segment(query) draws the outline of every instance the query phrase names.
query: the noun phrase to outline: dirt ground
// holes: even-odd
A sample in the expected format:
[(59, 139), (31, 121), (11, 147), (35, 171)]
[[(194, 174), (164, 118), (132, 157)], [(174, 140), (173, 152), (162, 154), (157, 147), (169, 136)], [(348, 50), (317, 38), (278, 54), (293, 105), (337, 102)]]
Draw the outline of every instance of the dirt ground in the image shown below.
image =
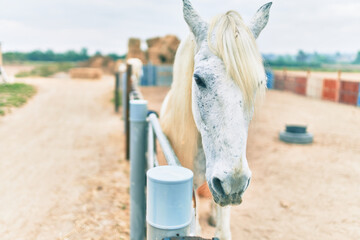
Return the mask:
[(6, 240), (22, 239), (26, 240), (41, 239), (128, 239), (129, 226), (128, 221), (128, 195), (129, 183), (128, 164), (123, 158), (122, 126), (119, 115), (115, 115), (111, 102), (114, 80), (109, 78), (98, 81), (42, 78), (21, 80), (37, 87), (38, 93), (23, 107), (0, 119), (0, 238)]
[[(38, 94), (23, 107), (0, 119), (0, 237), (5, 240), (22, 239), (26, 240), (41, 239), (129, 239), (129, 165), (123, 156), (123, 130), (119, 115), (114, 114), (111, 101), (114, 79), (109, 77), (99, 81), (92, 81), (61, 79), (28, 79), (24, 81), (34, 85), (38, 88)], [(247, 155), (253, 175), (252, 181), (240, 206), (233, 207), (231, 227), (234, 239), (360, 239), (360, 108), (298, 96), (287, 92), (269, 91), (263, 106), (259, 109), (250, 128)], [(306, 124), (315, 137), (315, 142), (311, 145), (302, 146), (285, 144), (278, 140), (278, 134), (286, 123)], [(168, 88), (142, 88), (143, 95), (149, 100), (149, 109), (158, 110)], [(211, 237), (215, 230), (207, 224), (210, 199), (201, 199), (201, 221), (204, 237)]]

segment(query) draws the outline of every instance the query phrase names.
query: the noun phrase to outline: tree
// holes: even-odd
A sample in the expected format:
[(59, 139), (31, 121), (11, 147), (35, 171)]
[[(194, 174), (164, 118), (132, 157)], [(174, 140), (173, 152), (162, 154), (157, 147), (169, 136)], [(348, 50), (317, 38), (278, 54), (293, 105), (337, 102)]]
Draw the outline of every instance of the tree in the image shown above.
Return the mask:
[(353, 63), (356, 64), (360, 64), (360, 51), (358, 51), (357, 56)]
[(299, 50), (297, 55), (296, 57), (296, 61), (301, 63), (305, 63), (307, 59), (308, 56), (307, 55), (303, 50)]

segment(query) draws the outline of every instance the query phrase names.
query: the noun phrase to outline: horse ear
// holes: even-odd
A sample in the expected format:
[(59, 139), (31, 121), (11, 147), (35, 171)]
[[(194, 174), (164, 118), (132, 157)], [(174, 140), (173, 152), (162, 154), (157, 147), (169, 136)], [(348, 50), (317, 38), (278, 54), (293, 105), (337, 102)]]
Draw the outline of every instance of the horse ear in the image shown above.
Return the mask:
[(253, 34), (256, 40), (258, 37), (260, 33), (265, 27), (268, 21), (269, 17), (270, 8), (272, 4), (272, 2), (270, 2), (259, 8), (259, 9), (256, 13), (251, 22), (249, 26), (249, 27)]
[(189, 0), (183, 0), (183, 10), (184, 18), (190, 29), (194, 35), (197, 43), (198, 45), (205, 39), (206, 39), (207, 34), (208, 24), (203, 20), (202, 19), (192, 6), (192, 5)]

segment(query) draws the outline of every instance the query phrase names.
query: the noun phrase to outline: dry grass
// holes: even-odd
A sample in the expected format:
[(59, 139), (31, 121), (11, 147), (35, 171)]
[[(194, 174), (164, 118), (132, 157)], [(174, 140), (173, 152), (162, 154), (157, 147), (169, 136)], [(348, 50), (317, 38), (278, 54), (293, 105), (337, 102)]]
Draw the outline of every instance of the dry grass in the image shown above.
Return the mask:
[(41, 64), (36, 63), (33, 69), (29, 70), (21, 71), (17, 73), (16, 73), (15, 77), (20, 78), (32, 77), (36, 76), (41, 77), (49, 77), (59, 72), (66, 72), (76, 64), (72, 63), (65, 62), (55, 63), (49, 63), (43, 62), (45, 63), (39, 63)]
[(11, 110), (11, 108), (15, 107), (19, 107), (26, 103), (28, 99), (32, 97), (36, 92), (36, 90), (33, 86), (21, 83), (16, 83), (12, 84), (4, 84), (0, 85), (0, 115), (4, 115)]

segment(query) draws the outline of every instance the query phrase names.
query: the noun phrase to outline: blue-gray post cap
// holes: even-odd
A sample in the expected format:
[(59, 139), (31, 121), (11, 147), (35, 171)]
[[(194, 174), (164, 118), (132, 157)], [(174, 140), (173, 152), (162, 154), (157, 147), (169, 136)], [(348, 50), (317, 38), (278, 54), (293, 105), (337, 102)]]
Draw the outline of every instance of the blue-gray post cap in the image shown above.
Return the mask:
[(145, 100), (130, 100), (130, 121), (135, 122), (139, 122), (146, 121), (148, 111), (147, 106), (148, 102)]

